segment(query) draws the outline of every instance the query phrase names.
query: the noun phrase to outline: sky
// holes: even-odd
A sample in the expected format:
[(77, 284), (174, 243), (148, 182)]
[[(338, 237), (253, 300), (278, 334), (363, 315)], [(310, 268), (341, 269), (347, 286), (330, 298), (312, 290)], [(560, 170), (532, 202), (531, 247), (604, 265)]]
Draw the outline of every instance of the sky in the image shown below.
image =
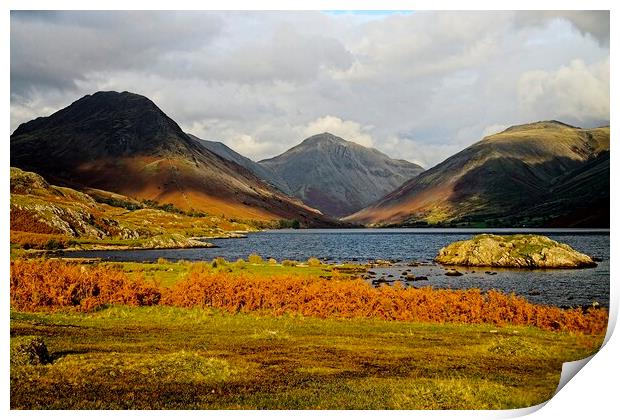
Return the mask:
[(129, 91), (149, 97), (186, 132), (208, 140), (221, 141), (254, 161), (278, 155), (313, 134), (327, 132), (429, 168), (486, 136), (516, 124), (553, 119), (585, 128), (608, 124), (610, 116), (609, 47), (609, 12), (586, 11), (346, 12), (198, 11), (194, 12), (116, 11), (12, 11), (10, 20), (11, 132), (21, 123), (55, 112), (83, 96), (102, 90)]

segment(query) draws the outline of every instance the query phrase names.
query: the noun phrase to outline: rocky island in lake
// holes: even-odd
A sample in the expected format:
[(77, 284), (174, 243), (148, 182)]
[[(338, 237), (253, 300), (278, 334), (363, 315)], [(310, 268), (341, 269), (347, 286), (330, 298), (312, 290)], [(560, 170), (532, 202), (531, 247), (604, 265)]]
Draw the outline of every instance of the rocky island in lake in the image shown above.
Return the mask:
[(503, 236), (488, 234), (480, 234), (469, 240), (455, 242), (441, 249), (436, 257), (435, 261), (441, 264), (463, 266), (522, 268), (570, 268), (593, 267), (597, 265), (591, 257), (575, 250), (566, 244), (560, 243), (544, 236), (538, 235), (511, 235)]

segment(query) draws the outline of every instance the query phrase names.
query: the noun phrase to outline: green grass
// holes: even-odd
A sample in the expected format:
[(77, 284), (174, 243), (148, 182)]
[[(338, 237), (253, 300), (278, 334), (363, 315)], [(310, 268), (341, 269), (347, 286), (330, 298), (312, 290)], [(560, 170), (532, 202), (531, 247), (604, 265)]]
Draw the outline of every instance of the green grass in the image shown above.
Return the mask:
[(112, 307), (92, 313), (11, 313), (11, 347), (31, 337), (42, 337), (54, 362), (45, 365), (11, 364), (11, 408), (86, 409), (110, 408), (129, 409), (161, 408), (266, 409), (494, 409), (523, 407), (538, 404), (551, 397), (558, 383), (562, 362), (586, 357), (599, 348), (602, 338), (546, 332), (532, 328), (426, 324), (360, 319), (349, 320), (304, 318), (291, 316), (273, 317), (244, 314), (227, 314), (212, 310), (165, 307)]
[[(222, 272), (236, 274), (244, 274), (252, 276), (269, 276), (274, 277), (291, 275), (313, 277), (319, 276), (330, 277), (335, 275), (332, 271), (333, 265), (326, 265), (310, 267), (305, 265), (295, 266), (285, 266), (281, 264), (270, 264), (265, 262), (258, 264), (252, 264), (245, 261), (243, 263), (235, 262), (218, 262), (216, 267), (212, 267), (212, 262), (202, 262), (203, 266), (208, 270), (214, 272)], [(193, 265), (201, 263), (183, 261), (175, 262), (161, 260), (155, 263), (141, 262), (122, 262), (100, 263), (102, 265), (121, 270), (132, 276), (142, 275), (144, 279), (152, 281), (164, 287), (170, 287), (187, 276)]]

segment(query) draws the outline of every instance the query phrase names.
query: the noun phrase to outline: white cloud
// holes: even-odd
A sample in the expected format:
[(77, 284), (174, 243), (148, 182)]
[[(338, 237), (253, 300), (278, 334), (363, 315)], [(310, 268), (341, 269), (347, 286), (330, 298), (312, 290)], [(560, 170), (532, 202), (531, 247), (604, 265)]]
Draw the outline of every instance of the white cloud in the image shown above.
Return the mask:
[(493, 124), (484, 128), (482, 132), (482, 137), (484, 137), (498, 133), (505, 130), (505, 129), (509, 127), (509, 125), (507, 124)]
[(458, 152), (468, 145), (468, 143), (454, 142), (445, 143), (441, 142), (430, 143), (414, 139), (393, 136), (381, 143), (381, 151), (385, 153), (389, 156), (396, 159), (403, 159), (418, 164), (427, 170), (444, 159), (441, 157), (448, 157)]
[(528, 72), (522, 75), (519, 81), (519, 103), (521, 111), (524, 115), (532, 117), (536, 116), (542, 119), (570, 119), (585, 122), (589, 120), (609, 120), (610, 104), (609, 75), (609, 60), (587, 65), (582, 60), (576, 59), (554, 71), (546, 71), (538, 70)]
[(371, 136), (367, 131), (373, 127), (363, 127), (357, 122), (348, 120), (344, 121), (338, 117), (327, 115), (311, 122), (301, 130), (303, 134), (306, 138), (318, 133), (328, 132), (349, 141), (354, 142), (366, 147), (373, 147), (374, 142)]
[(227, 136), (227, 141), (230, 147), (234, 150), (247, 150), (249, 154), (254, 155), (258, 155), (265, 150), (269, 149), (269, 144), (264, 142), (260, 142), (255, 139), (251, 135), (242, 133), (233, 133)]

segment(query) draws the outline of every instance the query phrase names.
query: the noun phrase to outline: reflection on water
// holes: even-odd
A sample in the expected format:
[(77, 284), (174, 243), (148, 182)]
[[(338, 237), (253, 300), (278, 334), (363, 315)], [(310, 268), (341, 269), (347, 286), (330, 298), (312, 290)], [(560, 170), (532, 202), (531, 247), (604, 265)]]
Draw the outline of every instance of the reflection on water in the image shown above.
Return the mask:
[[(437, 288), (478, 288), (482, 290), (496, 289), (525, 296), (532, 302), (564, 306), (590, 305), (595, 301), (604, 306), (609, 305), (609, 265), (610, 243), (608, 230), (542, 229), (353, 229), (344, 230), (283, 230), (254, 233), (243, 239), (219, 239), (211, 240), (218, 248), (171, 250), (107, 251), (90, 251), (66, 253), (69, 257), (96, 257), (116, 261), (155, 261), (159, 256), (171, 260), (209, 260), (218, 257), (234, 260), (256, 253), (266, 258), (306, 260), (310, 257), (317, 257), (332, 262), (366, 262), (380, 259), (400, 261), (394, 268), (374, 269), (378, 277), (383, 276), (390, 280), (398, 280), (405, 269), (410, 269), (413, 276), (425, 276), (429, 279), (410, 283), (414, 287), (431, 286)], [(480, 232), (493, 233), (530, 233), (543, 234), (555, 240), (566, 243), (579, 251), (602, 259), (596, 268), (572, 270), (501, 270), (493, 269), (494, 275), (486, 274), (487, 269), (474, 268), (460, 269), (465, 275), (458, 277), (444, 276), (444, 268), (431, 262), (439, 249), (454, 241), (468, 239)], [(425, 263), (414, 267), (405, 266), (410, 261)]]

